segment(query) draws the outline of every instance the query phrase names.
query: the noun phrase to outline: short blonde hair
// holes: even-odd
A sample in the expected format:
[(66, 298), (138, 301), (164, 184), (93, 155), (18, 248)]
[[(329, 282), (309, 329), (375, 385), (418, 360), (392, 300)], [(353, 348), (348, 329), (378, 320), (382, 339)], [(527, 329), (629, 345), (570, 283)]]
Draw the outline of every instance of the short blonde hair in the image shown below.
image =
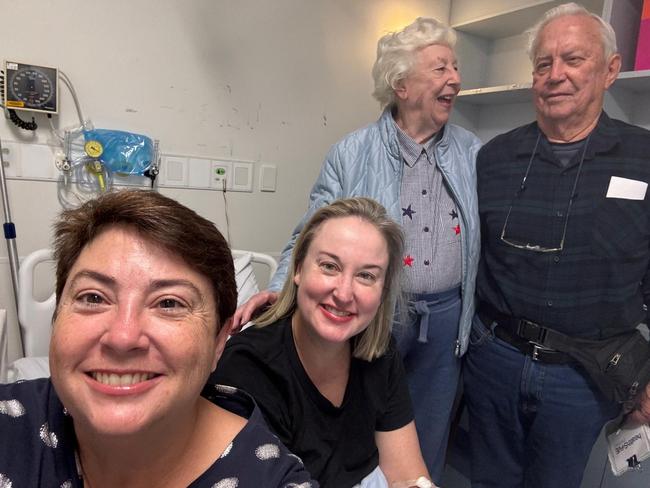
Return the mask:
[(357, 217), (373, 225), (380, 233), (386, 241), (389, 256), (380, 305), (373, 319), (365, 330), (352, 338), (353, 356), (360, 359), (370, 361), (384, 354), (387, 350), (391, 334), (395, 305), (401, 289), (400, 285), (402, 268), (401, 263), (404, 244), (404, 239), (400, 226), (388, 216), (384, 207), (371, 198), (358, 197), (354, 198), (341, 199), (317, 210), (301, 231), (296, 242), (286, 280), (277, 301), (254, 322), (258, 326), (267, 326), (293, 314), (297, 306), (297, 286), (294, 281), (295, 272), (300, 268), (319, 229), (325, 222), (331, 219), (349, 217)]
[(395, 91), (398, 82), (406, 78), (412, 70), (416, 60), (415, 56), (417, 51), (428, 46), (438, 44), (445, 45), (453, 49), (456, 42), (456, 33), (452, 28), (435, 19), (419, 17), (415, 21), (398, 32), (389, 33), (380, 38), (377, 45), (377, 57), (372, 70), (372, 74), (375, 86), (372, 96), (379, 101), (382, 108), (394, 104), (396, 100)]

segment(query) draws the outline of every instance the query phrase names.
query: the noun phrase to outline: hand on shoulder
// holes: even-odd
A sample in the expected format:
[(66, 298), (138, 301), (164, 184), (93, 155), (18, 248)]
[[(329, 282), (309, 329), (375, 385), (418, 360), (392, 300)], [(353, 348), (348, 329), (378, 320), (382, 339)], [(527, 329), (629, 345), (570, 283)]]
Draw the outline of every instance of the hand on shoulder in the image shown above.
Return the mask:
[(265, 290), (254, 295), (237, 309), (233, 317), (230, 334), (233, 334), (239, 332), (243, 326), (253, 318), (261, 313), (265, 308), (274, 303), (278, 297), (278, 293), (273, 291)]

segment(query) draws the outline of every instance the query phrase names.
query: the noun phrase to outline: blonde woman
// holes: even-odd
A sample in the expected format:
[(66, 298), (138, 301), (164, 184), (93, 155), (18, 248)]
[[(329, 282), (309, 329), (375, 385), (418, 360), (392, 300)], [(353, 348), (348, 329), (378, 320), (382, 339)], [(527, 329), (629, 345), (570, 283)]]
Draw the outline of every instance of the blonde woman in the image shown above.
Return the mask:
[(307, 469), (323, 487), (343, 488), (358, 486), (432, 486), (420, 450), (403, 366), (390, 333), (400, 274), (403, 239), (399, 225), (390, 219), (381, 205), (368, 198), (351, 198), (337, 201), (316, 211), (297, 238), (287, 281), (275, 304), (256, 321), (256, 325), (231, 338), (226, 347), (223, 359), (210, 380), (244, 389), (254, 396), (270, 425), (289, 449), (302, 459)]

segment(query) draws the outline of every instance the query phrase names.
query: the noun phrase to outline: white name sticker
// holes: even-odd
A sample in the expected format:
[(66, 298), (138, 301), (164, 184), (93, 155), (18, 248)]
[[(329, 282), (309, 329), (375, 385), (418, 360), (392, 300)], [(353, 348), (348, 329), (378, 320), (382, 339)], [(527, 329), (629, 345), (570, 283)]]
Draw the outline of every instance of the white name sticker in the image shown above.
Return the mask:
[(607, 191), (606, 198), (614, 198), (634, 200), (644, 200), (647, 191), (648, 183), (642, 181), (625, 178), (622, 177), (612, 176), (610, 180), (609, 186)]

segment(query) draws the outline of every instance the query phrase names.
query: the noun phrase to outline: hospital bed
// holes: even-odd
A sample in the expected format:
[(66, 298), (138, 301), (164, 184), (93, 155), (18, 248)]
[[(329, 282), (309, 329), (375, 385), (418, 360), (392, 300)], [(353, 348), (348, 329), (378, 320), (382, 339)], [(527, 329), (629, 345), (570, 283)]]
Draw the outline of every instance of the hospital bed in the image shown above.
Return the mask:
[[(34, 292), (38, 266), (54, 266), (52, 250), (48, 249), (41, 249), (30, 254), (22, 261), (19, 272), (18, 315), (23, 339), (24, 357), (15, 361), (9, 365), (7, 376), (9, 382), (25, 379), (29, 379), (49, 376), (48, 354), (51, 330), (51, 321), (55, 306), (55, 295), (53, 291), (45, 300), (40, 301), (36, 298)], [(266, 254), (240, 250), (232, 250), (235, 267), (235, 275), (238, 293), (238, 306), (259, 291), (258, 281), (255, 274), (255, 268), (268, 268), (269, 278), (274, 274), (277, 268), (277, 264), (274, 258)]]

